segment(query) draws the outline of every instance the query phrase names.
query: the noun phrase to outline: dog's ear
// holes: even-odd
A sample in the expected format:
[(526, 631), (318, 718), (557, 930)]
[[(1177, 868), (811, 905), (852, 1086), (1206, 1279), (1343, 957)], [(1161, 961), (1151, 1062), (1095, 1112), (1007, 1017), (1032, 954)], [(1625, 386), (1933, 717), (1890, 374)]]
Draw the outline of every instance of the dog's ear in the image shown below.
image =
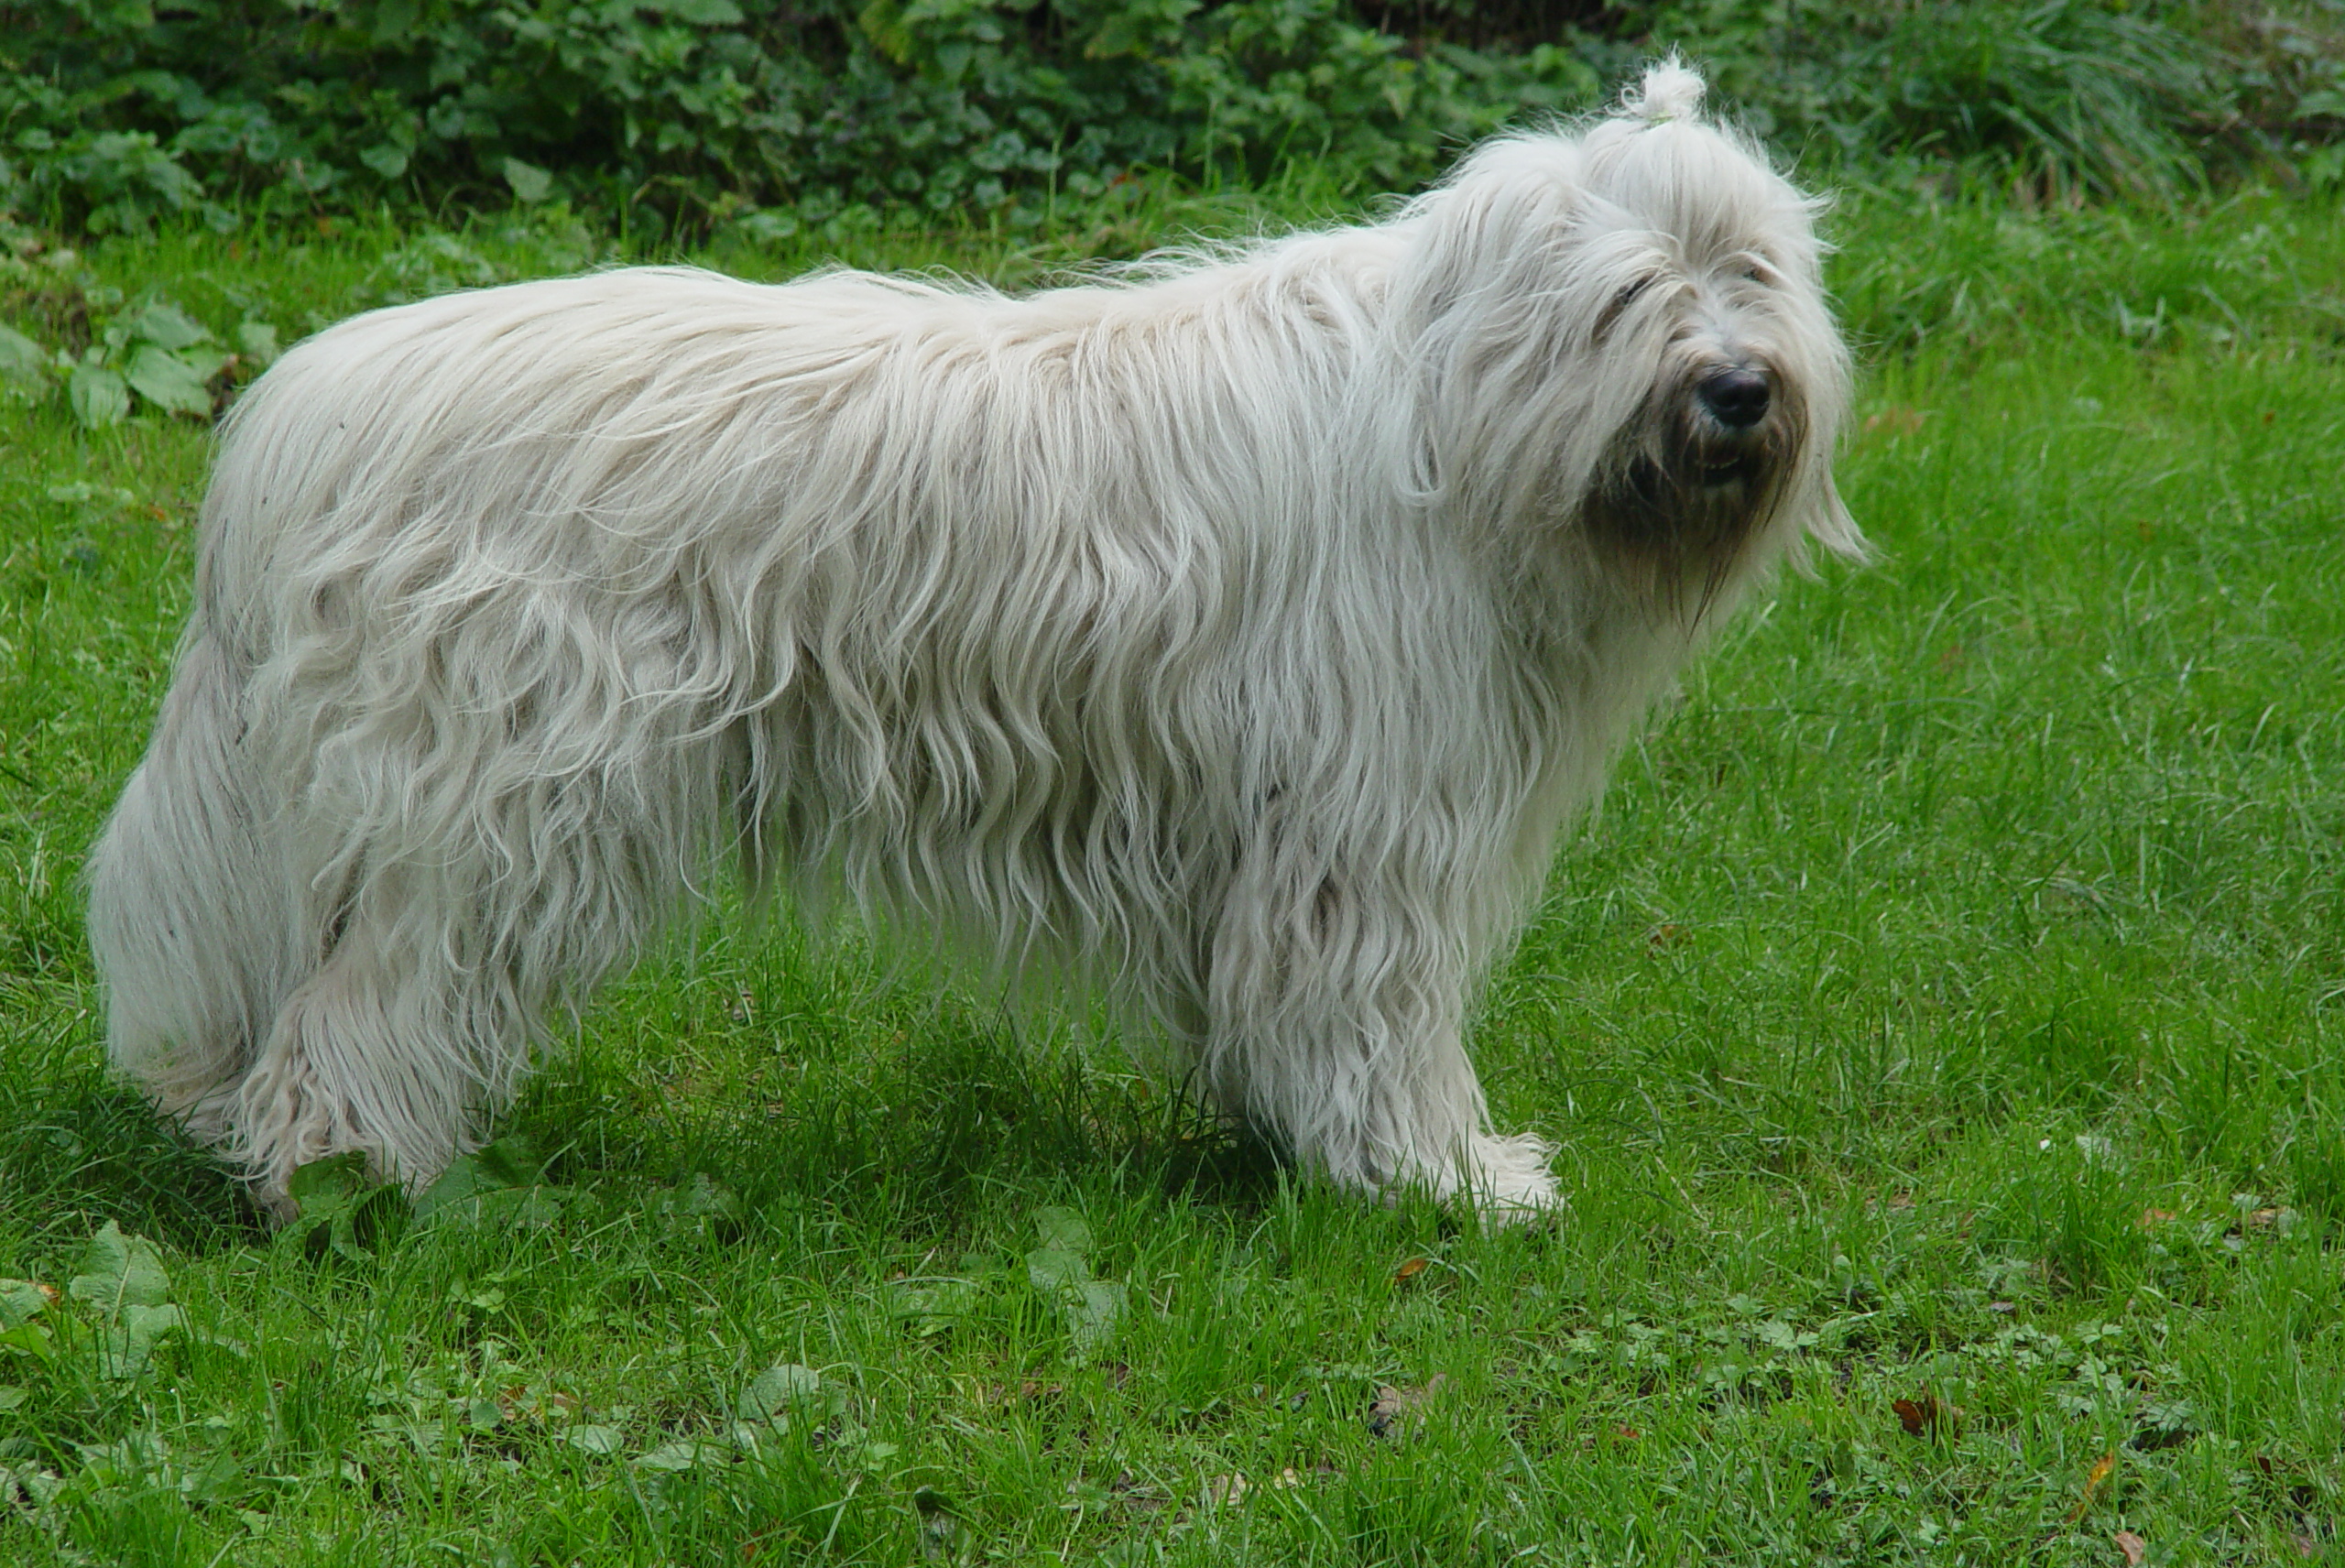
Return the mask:
[(1861, 563), (1871, 559), (1872, 553), (1857, 523), (1841, 498), (1832, 474), (1827, 469), (1822, 476), (1816, 512), (1808, 523), (1808, 534), (1816, 542), (1837, 556)]
[(1583, 197), (1579, 148), (1567, 136), (1549, 134), (1507, 137), (1487, 144), (1467, 158), (1443, 186), (1416, 203), (1410, 249), (1397, 271), (1395, 302), (1411, 326), (1427, 332), (1460, 310), (1478, 315), (1477, 301), (1511, 306), (1544, 297), (1552, 288), (1555, 259), (1565, 243)]
[(1409, 458), (1412, 490), (1444, 493), (1465, 512), (1511, 514), (1549, 469), (1564, 411), (1556, 369), (1572, 361), (1581, 300), (1571, 281), (1584, 195), (1578, 144), (1559, 134), (1504, 138), (1476, 150), (1445, 185), (1420, 200), (1410, 214), (1405, 249), (1394, 265), (1390, 293), (1394, 346), (1418, 384), (1417, 449)]

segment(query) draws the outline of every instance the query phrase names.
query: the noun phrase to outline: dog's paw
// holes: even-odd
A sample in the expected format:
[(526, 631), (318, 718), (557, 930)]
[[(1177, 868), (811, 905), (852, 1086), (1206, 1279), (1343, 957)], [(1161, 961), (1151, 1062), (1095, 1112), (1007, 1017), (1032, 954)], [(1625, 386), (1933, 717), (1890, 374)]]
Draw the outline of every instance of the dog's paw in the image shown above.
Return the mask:
[(1465, 1171), (1453, 1195), (1469, 1201), (1487, 1223), (1500, 1225), (1525, 1223), (1554, 1214), (1563, 1208), (1564, 1200), (1548, 1163), (1554, 1148), (1532, 1134), (1506, 1137), (1477, 1135), (1468, 1146)]
[(1547, 1164), (1554, 1147), (1537, 1137), (1475, 1135), (1460, 1159), (1445, 1162), (1420, 1161), (1384, 1189), (1387, 1202), (1397, 1201), (1402, 1190), (1428, 1192), (1438, 1202), (1470, 1208), (1487, 1224), (1496, 1226), (1529, 1223), (1561, 1212), (1565, 1200)]

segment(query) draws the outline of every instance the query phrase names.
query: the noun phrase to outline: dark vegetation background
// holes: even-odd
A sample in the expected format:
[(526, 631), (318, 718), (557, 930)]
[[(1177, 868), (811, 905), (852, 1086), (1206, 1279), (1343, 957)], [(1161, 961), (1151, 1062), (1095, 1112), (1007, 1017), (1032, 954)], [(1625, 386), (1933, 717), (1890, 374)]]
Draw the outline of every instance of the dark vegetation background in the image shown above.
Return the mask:
[(2345, 2), (1898, 0), (1869, 5), (1618, 0), (0, 0), (0, 207), (49, 230), (133, 231), (178, 213), (231, 227), (236, 214), (421, 211), (444, 220), (484, 207), (565, 201), (652, 241), (702, 239), (732, 224), (751, 240), (779, 238), (807, 223), (874, 227), (942, 213), (1011, 229), (1038, 227), (1069, 204), (1112, 201), (1137, 171), (1205, 184), (1260, 184), (1305, 165), (1344, 194), (1421, 184), (1456, 146), (1514, 120), (1587, 108), (1647, 56), (1677, 46), (1702, 63), (1741, 121), (1803, 162), (1902, 185), (1980, 175), (2034, 198), (2176, 195), (2246, 173), (2318, 186), (2340, 179), (2336, 136), (2345, 125)]

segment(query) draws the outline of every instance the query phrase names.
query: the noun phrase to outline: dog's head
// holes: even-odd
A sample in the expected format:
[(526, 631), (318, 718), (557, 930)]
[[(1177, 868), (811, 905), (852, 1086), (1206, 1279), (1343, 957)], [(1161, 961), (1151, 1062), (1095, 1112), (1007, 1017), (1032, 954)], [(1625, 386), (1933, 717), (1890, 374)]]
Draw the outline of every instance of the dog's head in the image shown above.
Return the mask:
[(1425, 380), (1428, 457), (1441, 488), (1516, 540), (1561, 533), (1635, 583), (1697, 612), (1728, 582), (1805, 537), (1849, 554), (1862, 545), (1831, 484), (1828, 462), (1849, 394), (1848, 356), (1823, 299), (1814, 203), (1774, 171), (1753, 146), (1700, 118), (1701, 79), (1673, 60), (1652, 68), (1620, 110), (1578, 131), (1511, 136), (1479, 149), (1417, 212), (1419, 243), (1401, 274), (1400, 296)]

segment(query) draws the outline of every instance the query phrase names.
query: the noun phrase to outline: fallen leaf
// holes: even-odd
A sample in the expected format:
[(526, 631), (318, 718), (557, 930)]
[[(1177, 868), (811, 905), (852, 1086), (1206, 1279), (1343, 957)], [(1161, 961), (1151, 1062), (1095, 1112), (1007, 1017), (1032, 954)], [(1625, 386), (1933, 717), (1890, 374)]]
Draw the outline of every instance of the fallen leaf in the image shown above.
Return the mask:
[(1400, 1266), (1393, 1277), (1396, 1284), (1407, 1282), (1423, 1272), (1428, 1266), (1429, 1260), (1422, 1256), (1409, 1259)]
[(1959, 1408), (1933, 1395), (1925, 1384), (1917, 1399), (1898, 1399), (1892, 1401), (1892, 1408), (1906, 1433), (1912, 1437), (1958, 1432), (1964, 1413)]
[(1647, 938), (1649, 948), (1658, 951), (1682, 946), (1689, 938), (1690, 933), (1684, 925), (1676, 923), (1662, 923), (1652, 928)]
[(1205, 1488), (1205, 1501), (1208, 1507), (1216, 1508), (1240, 1503), (1250, 1487), (1250, 1484), (1243, 1473), (1232, 1473), (1209, 1478)]
[(2235, 1252), (2244, 1250), (2249, 1236), (2263, 1234), (2285, 1236), (2294, 1231), (2298, 1216), (2295, 1209), (2284, 1207), (2263, 1207), (2242, 1213), (2240, 1221), (2230, 1228), (2222, 1238), (2223, 1247)]
[(2293, 1533), (2290, 1538), (2292, 1545), (2300, 1557), (2310, 1559), (2316, 1557), (2319, 1551), (2318, 1544), (2310, 1534), (2300, 1530)]
[(1271, 1483), (1273, 1486), (1281, 1488), (1291, 1488), (1303, 1486), (1304, 1479), (1293, 1466), (1283, 1467), (1279, 1475)]
[(1863, 421), (1863, 430), (1867, 434), (1885, 430), (1897, 435), (1910, 435), (1919, 432), (1927, 418), (1926, 411), (1908, 407), (1892, 407), (1869, 414)]
[(1412, 1388), (1400, 1386), (1380, 1386), (1368, 1411), (1367, 1423), (1370, 1434), (1378, 1436), (1391, 1436), (1398, 1426), (1413, 1421), (1423, 1406), (1437, 1395), (1448, 1380), (1445, 1373), (1437, 1373), (1421, 1387)]
[(1638, 1428), (1624, 1422), (1613, 1422), (1607, 1428), (1582, 1432), (1579, 1441), (1582, 1449), (1593, 1452), (1601, 1444), (1631, 1443), (1639, 1441), (1642, 1434)]
[(2072, 1523), (2081, 1519), (2096, 1501), (2099, 1492), (2116, 1469), (2117, 1454), (2112, 1450), (2095, 1461), (2088, 1474), (2081, 1496), (2067, 1516), (2068, 1521)]
[(2139, 1228), (2146, 1230), (2154, 1228), (2159, 1225), (2174, 1222), (2178, 1217), (2175, 1213), (2151, 1207), (2143, 1210), (2137, 1223)]
[(2113, 1537), (2115, 1543), (2122, 1552), (2128, 1568), (2140, 1568), (2145, 1560), (2147, 1544), (2143, 1537), (2130, 1530), (2118, 1530)]

